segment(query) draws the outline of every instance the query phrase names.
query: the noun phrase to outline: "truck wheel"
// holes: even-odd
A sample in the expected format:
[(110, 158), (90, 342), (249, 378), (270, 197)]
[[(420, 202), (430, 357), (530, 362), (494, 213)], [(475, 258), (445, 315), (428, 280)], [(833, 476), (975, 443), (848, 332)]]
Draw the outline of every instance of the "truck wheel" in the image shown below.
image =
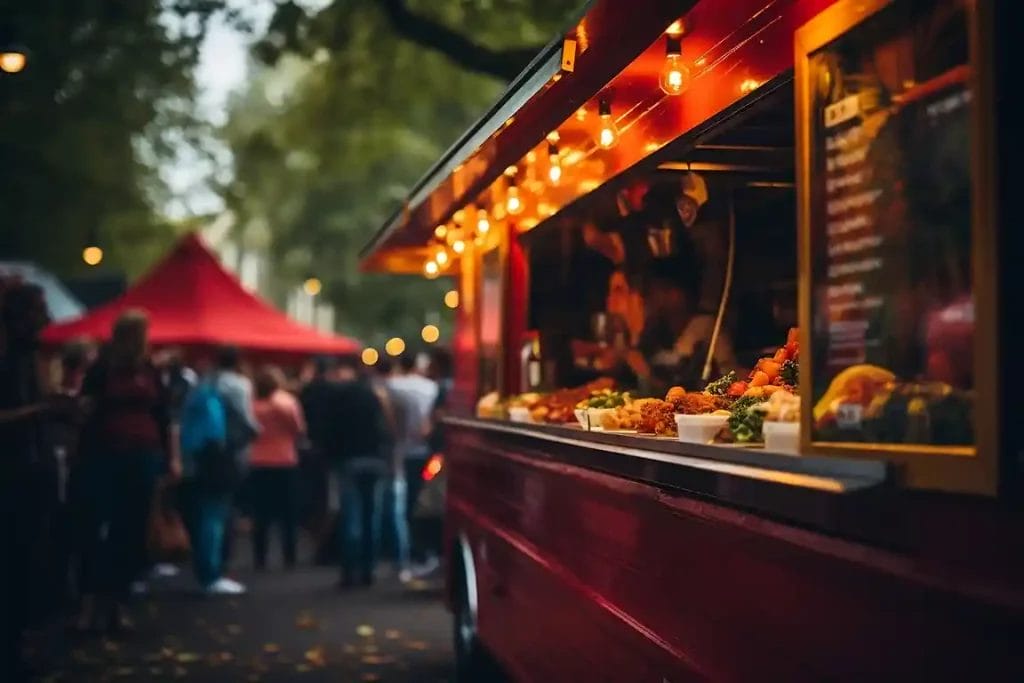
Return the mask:
[(456, 586), (454, 606), (453, 637), (456, 662), (456, 673), (455, 680), (459, 683), (503, 683), (509, 680), (495, 660), (486, 650), (478, 638), (474, 608), (470, 601), (466, 572), (462, 562), (458, 561), (455, 568)]

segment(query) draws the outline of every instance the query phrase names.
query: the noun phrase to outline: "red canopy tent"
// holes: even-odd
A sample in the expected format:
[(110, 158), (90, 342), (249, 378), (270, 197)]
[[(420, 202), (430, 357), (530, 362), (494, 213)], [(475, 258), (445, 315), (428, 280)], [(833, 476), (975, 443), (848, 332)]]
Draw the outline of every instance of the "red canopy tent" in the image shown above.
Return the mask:
[(117, 299), (74, 320), (50, 325), (42, 334), (43, 344), (52, 345), (83, 337), (104, 340), (108, 338), (114, 321), (125, 309), (138, 308), (150, 314), (150, 343), (155, 346), (206, 347), (231, 344), (252, 352), (290, 354), (334, 354), (353, 353), (360, 349), (360, 343), (350, 338), (327, 334), (294, 321), (258, 297), (246, 291), (238, 280), (224, 268), (198, 235), (193, 233), (185, 236), (167, 257)]

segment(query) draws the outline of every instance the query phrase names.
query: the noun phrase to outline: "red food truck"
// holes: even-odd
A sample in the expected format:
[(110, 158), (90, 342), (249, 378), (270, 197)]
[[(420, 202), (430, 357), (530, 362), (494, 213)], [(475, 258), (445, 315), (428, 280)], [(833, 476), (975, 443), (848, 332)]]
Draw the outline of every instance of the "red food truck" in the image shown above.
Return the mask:
[(1024, 550), (1016, 380), (1022, 376), (1010, 293), (1019, 285), (1020, 231), (1009, 230), (1016, 207), (1006, 131), (1020, 112), (1009, 79), (1010, 4), (987, 0), (594, 0), (575, 23), (540, 53), (487, 114), (436, 164), (364, 252), (366, 269), (455, 279), (458, 289), (455, 398), (447, 422), (446, 566), (461, 680), (586, 681), (743, 681), (1024, 680)]

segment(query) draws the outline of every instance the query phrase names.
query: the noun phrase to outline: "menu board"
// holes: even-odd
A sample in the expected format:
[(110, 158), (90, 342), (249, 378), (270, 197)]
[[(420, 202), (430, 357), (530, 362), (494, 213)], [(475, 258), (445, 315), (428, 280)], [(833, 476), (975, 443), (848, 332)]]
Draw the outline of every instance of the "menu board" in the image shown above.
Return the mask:
[(972, 201), (970, 119), (971, 97), (967, 13), (961, 0), (896, 0), (809, 55), (810, 127), (810, 224), (813, 441), (949, 446), (972, 445), (974, 311), (971, 264)]

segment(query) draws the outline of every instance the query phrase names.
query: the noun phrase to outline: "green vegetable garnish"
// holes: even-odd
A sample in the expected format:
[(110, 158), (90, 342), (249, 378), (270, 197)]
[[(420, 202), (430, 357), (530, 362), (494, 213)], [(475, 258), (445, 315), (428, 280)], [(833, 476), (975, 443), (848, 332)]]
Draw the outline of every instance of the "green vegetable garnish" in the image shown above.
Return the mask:
[(725, 395), (730, 385), (736, 381), (736, 375), (734, 371), (731, 371), (717, 380), (710, 382), (705, 388), (704, 392), (711, 395), (721, 396)]
[(785, 384), (794, 387), (798, 386), (799, 382), (799, 365), (796, 361), (790, 360), (786, 360), (782, 365), (780, 371), (780, 377)]
[(737, 443), (759, 442), (763, 440), (762, 432), (764, 416), (763, 412), (750, 409), (763, 401), (758, 397), (748, 396), (737, 399), (731, 407), (731, 414), (728, 420), (728, 426)]

